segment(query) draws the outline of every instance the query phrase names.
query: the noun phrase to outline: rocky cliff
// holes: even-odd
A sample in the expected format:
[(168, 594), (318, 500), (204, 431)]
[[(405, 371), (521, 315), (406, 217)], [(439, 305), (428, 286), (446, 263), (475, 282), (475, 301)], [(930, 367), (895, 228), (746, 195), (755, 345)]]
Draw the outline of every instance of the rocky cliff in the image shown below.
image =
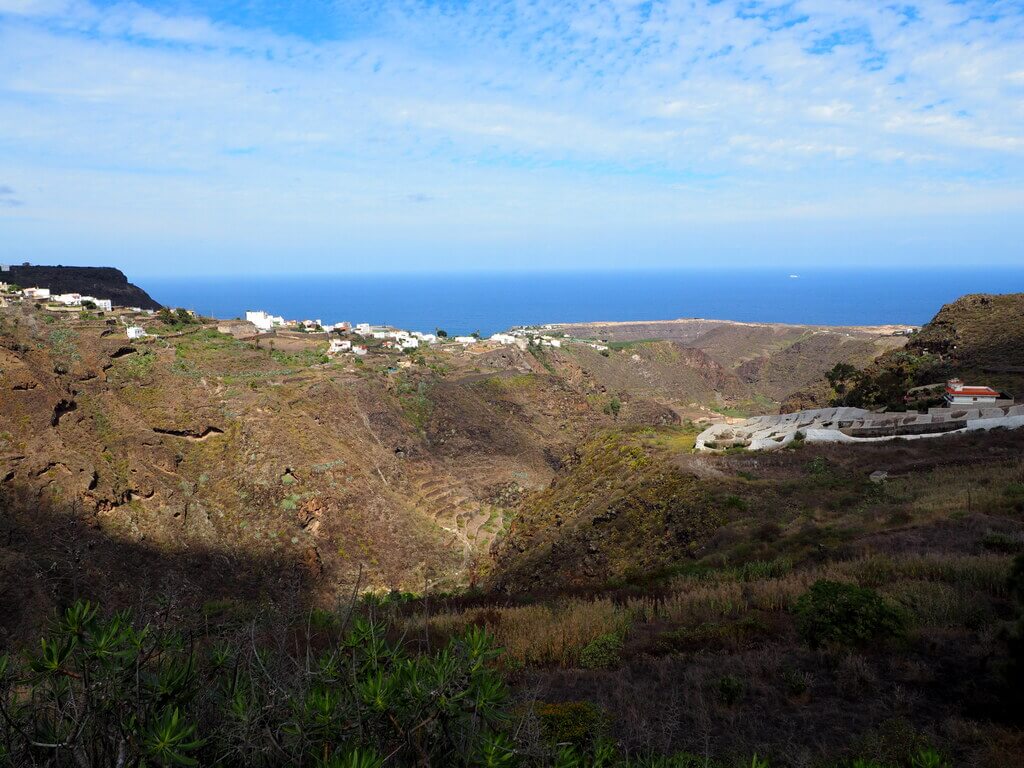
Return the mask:
[(9, 272), (0, 273), (0, 280), (24, 287), (47, 287), (54, 293), (79, 293), (103, 299), (110, 299), (115, 305), (157, 310), (162, 306), (141, 288), (127, 281), (127, 277), (118, 269), (106, 267), (48, 266), (10, 266)]

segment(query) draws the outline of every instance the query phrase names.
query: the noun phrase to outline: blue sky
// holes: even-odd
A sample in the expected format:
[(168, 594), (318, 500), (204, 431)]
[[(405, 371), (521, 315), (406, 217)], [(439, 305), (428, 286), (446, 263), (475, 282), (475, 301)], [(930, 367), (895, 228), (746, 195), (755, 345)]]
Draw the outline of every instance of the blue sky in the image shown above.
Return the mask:
[(546, 269), (718, 266), (1024, 265), (1024, 1), (895, 2), (856, 0), (629, 2), (418, 2), (269, 2), (254, 0), (130, 3), (81, 0), (0, 0), (0, 261), (115, 264), (135, 275), (186, 273)]

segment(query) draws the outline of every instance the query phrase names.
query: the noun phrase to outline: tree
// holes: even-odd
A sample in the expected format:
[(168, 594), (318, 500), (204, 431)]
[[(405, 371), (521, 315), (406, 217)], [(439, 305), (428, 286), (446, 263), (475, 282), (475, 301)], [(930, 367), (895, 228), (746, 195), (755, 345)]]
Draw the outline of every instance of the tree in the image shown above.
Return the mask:
[(621, 409), (621, 401), (617, 396), (613, 396), (605, 407), (604, 412), (607, 414), (612, 415), (615, 420), (617, 420)]
[(849, 384), (856, 382), (859, 377), (859, 373), (855, 367), (846, 363), (837, 363), (825, 376), (834, 390), (841, 395), (847, 393)]
[(435, 335), (439, 338), (447, 338), (448, 334), (445, 330), (440, 328), (436, 328)]

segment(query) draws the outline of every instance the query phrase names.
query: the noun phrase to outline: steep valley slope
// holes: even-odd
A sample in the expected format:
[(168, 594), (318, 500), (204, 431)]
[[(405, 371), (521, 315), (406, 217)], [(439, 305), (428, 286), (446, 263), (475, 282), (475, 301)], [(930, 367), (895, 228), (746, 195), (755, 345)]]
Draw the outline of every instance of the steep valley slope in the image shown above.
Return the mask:
[[(972, 371), (1012, 387), (1023, 345), (1013, 297), (971, 297), (946, 309), (906, 347), (884, 329), (847, 331), (680, 321), (658, 338), (654, 323), (603, 349), (567, 341), (559, 348), (448, 344), (403, 355), (372, 340), (366, 358), (328, 357), (325, 336), (285, 331), (241, 341), (217, 331), (215, 322), (171, 316), (53, 312), (22, 302), (0, 309), (0, 648), (39, 648), (38, 631), (77, 597), (101, 602), (103, 612), (130, 607), (141, 620), (207, 644), (251, 653), (279, 696), (259, 643), (295, 650), (282, 670), (307, 666), (313, 644), (344, 635), (352, 615), (383, 622), (412, 649), (452, 649), (465, 632), (486, 629), (503, 650), (493, 662), (512, 694), (509, 716), (518, 749), (552, 765), (567, 739), (588, 750), (606, 742), (632, 756), (681, 754), (677, 765), (750, 766), (762, 756), (775, 768), (939, 765), (1020, 767), (1024, 741), (1013, 655), (1024, 609), (1010, 581), (1015, 557), (1024, 565), (1024, 429), (858, 446), (793, 444), (772, 453), (695, 454), (696, 418), (720, 410), (770, 409), (789, 383), (807, 387), (837, 362), (861, 365), (864, 382), (906, 355), (942, 362), (928, 373)], [(874, 628), (870, 614), (823, 607), (812, 627), (841, 628), (837, 642), (820, 646), (803, 619), (816, 588), (885, 606), (898, 620)], [(149, 337), (128, 341), (126, 322), (144, 323)]]
[[(323, 338), (292, 333), (243, 342), (215, 331), (214, 324), (167, 325), (155, 317), (144, 321), (151, 336), (129, 343), (119, 319), (51, 312), (16, 304), (0, 311), (0, 473), (8, 543), (1, 549), (6, 570), (35, 574), (6, 595), (8, 612), (30, 604), (43, 612), (85, 584), (115, 603), (129, 602), (137, 591), (173, 588), (185, 594), (258, 596), (297, 590), (323, 604), (342, 599), (352, 588), (426, 591), (510, 580), (510, 549), (497, 546), (512, 531), (516, 547), (567, 498), (576, 507), (590, 495), (605, 504), (602, 486), (611, 476), (627, 478), (610, 496), (620, 500), (624, 516), (610, 528), (629, 529), (616, 557), (631, 561), (601, 571), (608, 576), (656, 564), (692, 548), (718, 524), (715, 513), (700, 514), (692, 530), (673, 529), (668, 507), (655, 522), (636, 516), (635, 504), (662, 497), (708, 506), (707, 490), (660, 459), (615, 457), (611, 473), (598, 459), (621, 431), (653, 430), (658, 439), (684, 448), (695, 432), (679, 416), (708, 413), (708, 407), (770, 409), (787, 381), (810, 380), (837, 359), (861, 361), (902, 342), (884, 329), (839, 329), (681, 321), (662, 325), (664, 340), (627, 342), (603, 353), (583, 343), (541, 348), (465, 349), (452, 345), (404, 357), (412, 366), (399, 368), (397, 355), (376, 345), (366, 360), (328, 359)], [(643, 545), (668, 536), (645, 557), (635, 558)], [(654, 328), (631, 326), (630, 334), (650, 339)], [(621, 336), (624, 326), (585, 330)], [(589, 467), (591, 489), (575, 485)]]
[[(684, 387), (698, 404), (710, 405), (720, 411), (742, 415), (776, 412), (780, 403), (795, 391), (815, 384), (838, 362), (863, 367), (883, 353), (901, 348), (906, 342), (905, 326), (837, 327), (682, 319), (652, 322), (593, 323), (553, 326), (556, 331), (572, 336), (607, 340), (618, 351), (628, 350), (632, 354), (602, 360), (587, 347), (571, 346), (580, 368), (607, 387), (641, 388), (648, 393), (670, 397)], [(681, 368), (671, 363), (683, 359), (687, 364)], [(659, 363), (667, 362), (666, 370), (659, 370)], [(689, 377), (685, 383), (679, 380), (680, 374)]]

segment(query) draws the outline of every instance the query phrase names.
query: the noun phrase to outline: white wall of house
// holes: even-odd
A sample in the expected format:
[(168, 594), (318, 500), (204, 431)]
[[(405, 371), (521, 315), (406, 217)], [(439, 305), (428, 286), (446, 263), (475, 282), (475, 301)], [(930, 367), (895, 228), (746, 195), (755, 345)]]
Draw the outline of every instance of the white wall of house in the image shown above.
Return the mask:
[(963, 395), (956, 394), (954, 395), (947, 394), (946, 399), (951, 405), (977, 405), (994, 404), (997, 398), (996, 396), (979, 395), (981, 396)]

